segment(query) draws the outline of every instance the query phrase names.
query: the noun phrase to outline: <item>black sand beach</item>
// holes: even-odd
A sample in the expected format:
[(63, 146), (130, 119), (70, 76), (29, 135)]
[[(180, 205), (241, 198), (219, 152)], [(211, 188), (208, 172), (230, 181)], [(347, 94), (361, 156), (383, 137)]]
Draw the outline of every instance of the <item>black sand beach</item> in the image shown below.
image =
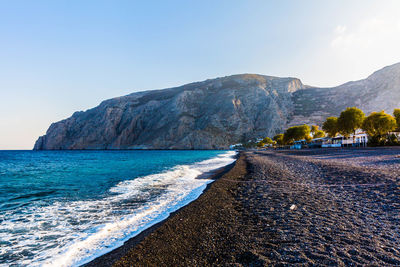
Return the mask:
[(208, 266), (212, 265), (231, 266), (302, 265), (319, 265), (342, 266), (371, 265), (377, 266), (400, 265), (400, 148), (367, 148), (365, 149), (323, 149), (292, 151), (265, 151), (243, 152), (233, 168), (218, 179), (195, 201), (181, 209), (165, 221), (139, 237), (127, 242), (125, 246), (93, 261), (87, 266), (185, 266)]

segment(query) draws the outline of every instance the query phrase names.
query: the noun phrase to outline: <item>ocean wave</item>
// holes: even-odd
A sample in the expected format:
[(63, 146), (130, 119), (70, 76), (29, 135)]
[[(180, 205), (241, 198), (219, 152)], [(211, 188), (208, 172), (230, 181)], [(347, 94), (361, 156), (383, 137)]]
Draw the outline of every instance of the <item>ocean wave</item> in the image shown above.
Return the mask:
[(38, 197), (42, 197), (46, 196), (51, 195), (55, 192), (57, 191), (55, 190), (52, 190), (48, 191), (42, 191), (28, 194), (20, 195), (16, 197), (11, 198), (10, 201), (22, 199), (33, 198)]
[[(19, 214), (13, 214), (0, 224), (0, 240), (8, 244), (7, 248), (1, 246), (0, 256), (4, 257), (3, 262), (12, 262), (18, 265), (41, 266), (77, 266), (85, 263), (121, 245), (128, 239), (168, 217), (170, 213), (191, 202), (201, 194), (211, 180), (207, 179), (196, 179), (200, 175), (227, 165), (234, 162), (236, 152), (230, 151), (213, 158), (189, 165), (179, 165), (170, 170), (163, 172), (120, 182), (109, 190), (110, 195), (100, 200), (63, 202), (58, 201), (49, 206), (29, 206)], [(27, 257), (22, 256), (30, 251), (35, 251), (36, 253)], [(18, 260), (19, 257), (26, 260)]]

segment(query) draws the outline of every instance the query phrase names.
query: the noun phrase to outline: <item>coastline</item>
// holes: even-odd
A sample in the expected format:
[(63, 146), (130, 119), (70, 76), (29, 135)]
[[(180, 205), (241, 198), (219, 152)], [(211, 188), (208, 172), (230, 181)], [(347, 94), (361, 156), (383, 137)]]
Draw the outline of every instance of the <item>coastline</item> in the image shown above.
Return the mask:
[(99, 256), (88, 262), (79, 266), (89, 267), (106, 266), (112, 266), (115, 262), (119, 260), (129, 252), (133, 248), (141, 242), (148, 236), (161, 227), (169, 220), (180, 213), (184, 209), (188, 206), (195, 202), (210, 189), (215, 182), (227, 173), (231, 171), (235, 166), (237, 161), (240, 157), (240, 151), (236, 156), (236, 160), (232, 163), (225, 166), (201, 175), (195, 179), (209, 179), (214, 181), (208, 184), (199, 197), (188, 204), (171, 213), (168, 217), (163, 220), (152, 225), (141, 232), (125, 241), (122, 246), (116, 248), (104, 254)]
[(91, 262), (89, 266), (252, 266), (261, 266), (283, 264), (352, 266), (361, 265), (383, 266), (400, 265), (400, 242), (398, 213), (400, 200), (400, 148), (369, 148), (367, 149), (328, 149), (272, 151), (246, 151), (241, 153), (234, 166), (214, 181), (200, 197), (180, 209), (163, 222), (133, 239), (130, 248), (127, 244), (120, 248), (120, 253), (107, 254)]

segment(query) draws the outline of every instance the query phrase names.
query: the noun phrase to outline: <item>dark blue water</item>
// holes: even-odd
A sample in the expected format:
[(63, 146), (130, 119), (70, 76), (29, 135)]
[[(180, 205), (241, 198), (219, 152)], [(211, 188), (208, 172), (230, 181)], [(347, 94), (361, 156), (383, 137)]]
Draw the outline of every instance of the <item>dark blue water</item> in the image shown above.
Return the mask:
[(153, 224), (167, 217), (169, 213), (195, 199), (210, 181), (196, 178), (200, 174), (223, 166), (233, 162), (233, 152), (219, 151), (0, 151), (0, 265), (36, 265), (71, 266), (83, 263), (121, 244), (121, 242)]

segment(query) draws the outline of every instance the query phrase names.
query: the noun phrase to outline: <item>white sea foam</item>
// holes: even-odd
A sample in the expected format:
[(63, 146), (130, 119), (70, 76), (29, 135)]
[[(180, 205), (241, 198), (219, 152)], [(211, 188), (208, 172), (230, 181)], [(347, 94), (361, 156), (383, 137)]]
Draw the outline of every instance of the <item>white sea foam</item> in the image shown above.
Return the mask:
[[(55, 202), (52, 206), (36, 207), (27, 207), (22, 213), (6, 219), (0, 225), (0, 241), (12, 244), (8, 249), (15, 253), (21, 254), (36, 251), (35, 255), (30, 255), (29, 260), (17, 260), (13, 262), (18, 265), (41, 266), (77, 266), (85, 263), (123, 244), (123, 242), (144, 230), (168, 217), (170, 213), (191, 202), (201, 194), (211, 180), (207, 179), (195, 179), (200, 175), (227, 165), (233, 162), (236, 152), (230, 151), (214, 158), (190, 165), (180, 165), (168, 171), (121, 182), (110, 189), (111, 196), (100, 200), (67, 202)], [(9, 236), (10, 232), (19, 233)], [(0, 251), (0, 255), (6, 251)]]

